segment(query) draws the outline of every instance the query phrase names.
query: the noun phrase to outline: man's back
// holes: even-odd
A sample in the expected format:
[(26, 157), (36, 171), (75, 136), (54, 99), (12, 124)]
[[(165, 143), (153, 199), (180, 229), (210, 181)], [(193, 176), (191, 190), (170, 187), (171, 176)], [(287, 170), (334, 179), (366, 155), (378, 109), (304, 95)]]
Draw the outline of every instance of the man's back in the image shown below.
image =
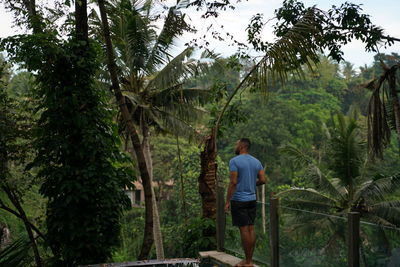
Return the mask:
[(259, 160), (252, 156), (248, 154), (240, 154), (229, 161), (229, 167), (231, 172), (237, 172), (238, 176), (236, 188), (234, 195), (232, 196), (232, 200), (241, 202), (252, 201), (256, 200), (256, 186), (257, 178), (259, 171), (263, 169), (262, 165)]

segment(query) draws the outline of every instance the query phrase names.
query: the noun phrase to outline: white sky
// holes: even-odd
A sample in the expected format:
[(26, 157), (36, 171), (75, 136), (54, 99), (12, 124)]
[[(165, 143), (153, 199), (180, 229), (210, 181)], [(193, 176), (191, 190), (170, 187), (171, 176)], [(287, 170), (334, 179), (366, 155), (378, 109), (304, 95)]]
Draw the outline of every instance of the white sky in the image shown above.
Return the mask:
[[(191, 21), (199, 31), (195, 35), (189, 34), (182, 36), (177, 44), (177, 51), (182, 49), (184, 44), (196, 36), (201, 36), (207, 33), (207, 26), (211, 24), (224, 26), (224, 31), (233, 34), (238, 41), (246, 42), (247, 37), (246, 32), (246, 28), (252, 16), (257, 13), (263, 13), (266, 19), (272, 18), (274, 10), (281, 6), (282, 0), (248, 0), (237, 4), (235, 10), (231, 10), (223, 11), (217, 19), (209, 19), (206, 21), (200, 18), (200, 12), (197, 12), (193, 9), (186, 11)], [(353, 3), (363, 5), (364, 12), (370, 15), (373, 23), (383, 28), (388, 35), (400, 38), (400, 15), (398, 15), (400, 8), (400, 0), (347, 0)], [(344, 48), (344, 56), (346, 60), (351, 62), (357, 66), (371, 63), (374, 54), (365, 52), (362, 43), (354, 41)], [(2, 5), (0, 5), (0, 38), (12, 35), (21, 31), (13, 26), (11, 14), (7, 13)], [(236, 47), (228, 46), (228, 42), (219, 42), (209, 37), (210, 48), (215, 50), (215, 52), (220, 53), (224, 56), (228, 56), (236, 51)], [(306, 6), (315, 5), (323, 9), (327, 9), (334, 4), (339, 5), (346, 0), (303, 0)], [(392, 52), (396, 52), (400, 53), (400, 42), (387, 49), (380, 48), (380, 52), (388, 53)], [(273, 40), (270, 25), (275, 22), (266, 25), (265, 32), (266, 40)], [(211, 37), (210, 31), (207, 36)], [(213, 29), (220, 29), (218, 26)]]

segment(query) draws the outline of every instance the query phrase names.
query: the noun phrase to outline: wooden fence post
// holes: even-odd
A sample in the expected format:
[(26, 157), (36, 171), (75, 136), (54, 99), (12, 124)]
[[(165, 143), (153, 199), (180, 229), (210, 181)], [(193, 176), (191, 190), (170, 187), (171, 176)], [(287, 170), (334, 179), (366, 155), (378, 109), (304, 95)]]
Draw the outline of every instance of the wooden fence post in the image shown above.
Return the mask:
[(269, 233), (270, 241), (271, 265), (271, 267), (278, 267), (279, 265), (279, 220), (278, 213), (279, 199), (275, 197), (271, 194), (270, 201), (270, 229)]
[(348, 266), (351, 267), (359, 267), (360, 265), (360, 257), (359, 253), (360, 249), (360, 213), (356, 212), (349, 212), (348, 215)]
[(261, 200), (262, 204), (261, 208), (262, 218), (262, 226), (263, 232), (265, 235), (266, 231), (266, 203), (265, 188), (265, 184), (264, 184), (262, 185), (261, 186)]
[(224, 251), (225, 230), (226, 219), (225, 214), (224, 208), (225, 204), (224, 199), (224, 187), (218, 183), (217, 184), (217, 194), (216, 199), (217, 197), (217, 202), (216, 225), (217, 249), (219, 251)]

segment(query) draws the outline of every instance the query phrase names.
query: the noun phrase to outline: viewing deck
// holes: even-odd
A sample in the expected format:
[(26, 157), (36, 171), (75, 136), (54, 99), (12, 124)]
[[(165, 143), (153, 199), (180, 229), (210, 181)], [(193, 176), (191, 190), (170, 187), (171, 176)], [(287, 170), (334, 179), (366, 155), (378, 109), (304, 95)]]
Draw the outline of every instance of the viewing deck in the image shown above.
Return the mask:
[[(242, 259), (226, 253), (225, 252), (213, 251), (206, 251), (204, 252), (200, 252), (199, 255), (200, 253), (201, 262), (207, 263), (209, 262), (222, 267), (227, 266), (234, 266), (242, 260)], [(257, 264), (253, 266), (257, 267)]]

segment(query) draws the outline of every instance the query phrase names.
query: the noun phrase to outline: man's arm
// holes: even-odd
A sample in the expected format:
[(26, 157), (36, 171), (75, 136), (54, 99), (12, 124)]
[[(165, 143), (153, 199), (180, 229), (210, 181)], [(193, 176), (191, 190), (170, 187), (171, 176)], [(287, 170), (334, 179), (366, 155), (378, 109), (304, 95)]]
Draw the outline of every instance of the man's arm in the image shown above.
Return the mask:
[(263, 169), (259, 171), (257, 177), (256, 185), (258, 185), (256, 186), (264, 184), (266, 183), (266, 179), (265, 172)]
[(225, 212), (229, 212), (228, 211), (230, 207), (230, 201), (234, 192), (235, 192), (237, 183), (237, 179), (238, 173), (235, 171), (230, 171), (230, 181), (228, 189), (226, 202), (225, 207)]

